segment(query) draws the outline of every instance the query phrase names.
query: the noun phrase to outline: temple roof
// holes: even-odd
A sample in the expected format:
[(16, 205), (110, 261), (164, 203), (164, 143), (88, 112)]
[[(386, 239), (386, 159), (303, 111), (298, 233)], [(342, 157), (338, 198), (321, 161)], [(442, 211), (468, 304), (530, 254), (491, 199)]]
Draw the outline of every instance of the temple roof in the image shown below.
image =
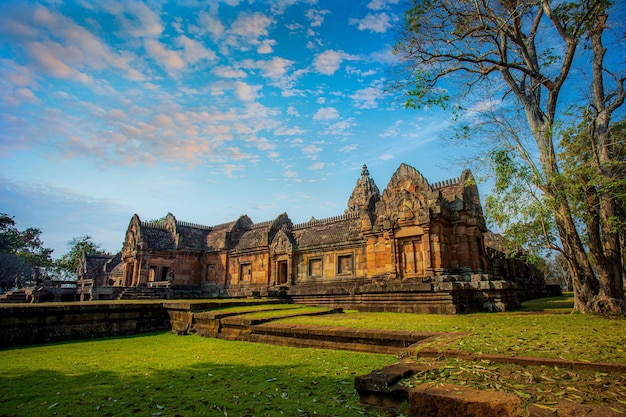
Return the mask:
[(350, 212), (368, 209), (370, 206), (371, 199), (378, 200), (380, 197), (380, 192), (373, 179), (369, 177), (369, 172), (365, 163), (362, 167), (361, 175), (356, 184), (348, 201), (348, 211)]
[(339, 216), (328, 219), (317, 220), (294, 227), (293, 233), (298, 247), (302, 249), (314, 247), (322, 245), (331, 245), (352, 242), (361, 239), (361, 221), (359, 216), (351, 215)]
[(171, 232), (164, 227), (163, 228), (159, 227), (147, 226), (142, 225), (140, 230), (142, 241), (146, 244), (149, 249), (158, 250), (172, 250), (176, 248), (175, 242)]
[[(211, 227), (177, 220), (170, 212), (164, 219), (156, 222), (141, 222), (136, 214), (130, 224), (139, 225), (139, 233), (146, 249), (157, 250), (172, 250), (179, 249), (199, 252), (206, 251), (231, 250), (245, 251), (269, 247), (279, 230), (285, 230), (293, 244), (298, 248), (312, 248), (317, 246), (342, 244), (361, 240), (361, 228), (363, 224), (360, 215), (366, 210), (374, 223), (374, 216), (380, 216), (380, 205), (376, 203), (381, 197), (379, 189), (370, 177), (367, 166), (363, 165), (360, 177), (348, 201), (348, 209), (343, 215), (321, 220), (315, 220), (294, 226), (285, 212), (273, 220), (255, 224), (245, 214), (235, 221)], [(415, 201), (416, 216), (434, 205), (444, 205), (450, 209), (449, 213), (461, 210), (468, 210), (477, 218), (479, 226), (484, 224), (478, 193), (470, 171), (464, 171), (460, 177), (431, 184), (414, 168), (403, 163), (398, 168), (391, 178), (383, 194), (385, 204), (395, 203), (399, 204), (406, 200), (405, 195), (426, 195)], [(398, 192), (403, 199), (391, 200)], [(386, 211), (399, 209), (393, 204)]]

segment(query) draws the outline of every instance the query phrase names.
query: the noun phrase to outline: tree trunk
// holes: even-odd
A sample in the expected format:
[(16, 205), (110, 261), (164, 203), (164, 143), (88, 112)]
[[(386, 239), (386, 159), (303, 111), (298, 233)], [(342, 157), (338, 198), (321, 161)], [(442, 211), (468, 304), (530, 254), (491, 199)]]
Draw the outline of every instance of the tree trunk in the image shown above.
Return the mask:
[(595, 160), (596, 174), (601, 184), (595, 187), (598, 215), (597, 219), (593, 217), (589, 219), (593, 224), (587, 226), (593, 227), (594, 239), (589, 241), (589, 249), (600, 283), (600, 297), (612, 299), (625, 300), (624, 287), (624, 278), (622, 272), (622, 257), (619, 231), (613, 226), (612, 221), (617, 215), (616, 199), (602, 188), (614, 181), (616, 173), (614, 165), (616, 154), (611, 136), (610, 127), (612, 113), (623, 104), (624, 100), (623, 84), (619, 83), (612, 101), (607, 100), (604, 83), (604, 58), (606, 50), (602, 42), (602, 35), (606, 27), (607, 13), (600, 13), (594, 21), (594, 25), (589, 31), (589, 38), (591, 42), (593, 54), (592, 69), (593, 78), (592, 83), (593, 103), (595, 112), (590, 139)]

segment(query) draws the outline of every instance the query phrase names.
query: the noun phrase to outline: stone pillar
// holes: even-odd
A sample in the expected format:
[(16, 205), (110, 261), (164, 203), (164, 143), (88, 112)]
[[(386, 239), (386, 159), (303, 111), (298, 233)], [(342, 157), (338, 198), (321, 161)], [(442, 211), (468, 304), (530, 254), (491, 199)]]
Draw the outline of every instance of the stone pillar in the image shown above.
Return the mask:
[(429, 225), (422, 228), (424, 233), (422, 237), (422, 257), (424, 261), (424, 269), (426, 276), (433, 276), (434, 274), (432, 258), (433, 250), (431, 239), (430, 229)]
[(471, 268), (473, 273), (478, 273), (482, 272), (481, 270), (479, 256), (479, 249), (477, 244), (476, 229), (472, 228), (473, 229), (468, 229), (467, 234), (469, 255), (469, 259)]
[(394, 278), (399, 277), (401, 278), (398, 273), (401, 269), (401, 264), (398, 263), (402, 261), (401, 260), (398, 255), (397, 241), (394, 236), (393, 231), (389, 230), (388, 234), (391, 245), (393, 262), (392, 263), (393, 267), (392, 274)]

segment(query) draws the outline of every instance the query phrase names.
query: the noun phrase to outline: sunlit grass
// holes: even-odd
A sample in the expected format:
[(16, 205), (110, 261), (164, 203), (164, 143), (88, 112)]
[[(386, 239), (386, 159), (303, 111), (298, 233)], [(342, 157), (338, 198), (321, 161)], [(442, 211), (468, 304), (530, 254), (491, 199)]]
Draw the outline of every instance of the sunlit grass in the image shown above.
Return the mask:
[(608, 319), (592, 315), (537, 313), (542, 304), (550, 310), (554, 310), (554, 305), (560, 303), (567, 307), (556, 309), (558, 313), (570, 310), (567, 294), (562, 297), (535, 301), (520, 311), (503, 313), (484, 313), (461, 315), (444, 315), (397, 313), (361, 313), (354, 311), (347, 311), (343, 314), (286, 318), (279, 322), (351, 327), (356, 328), (377, 328), (432, 332), (470, 332), (470, 336), (458, 338), (445, 347), (449, 349), (458, 349), (478, 353), (494, 353), (557, 358), (572, 360), (611, 362), (626, 362), (626, 318)]
[(136, 416), (301, 416), (326, 415), (330, 416), (377, 415), (376, 411), (363, 409), (354, 393), (354, 375), (366, 373), (396, 361), (393, 356), (315, 349), (301, 349), (206, 338), (198, 336), (178, 336), (168, 333), (56, 344), (0, 350), (0, 416)]
[(279, 318), (294, 315), (300, 315), (314, 313), (319, 313), (323, 312), (328, 311), (328, 308), (319, 307), (315, 307), (297, 306), (299, 307), (288, 309), (275, 309), (267, 311), (262, 311), (245, 314), (238, 317), (243, 317), (253, 319), (264, 319)]
[(562, 296), (543, 298), (534, 300), (530, 300), (524, 303), (519, 311), (528, 311), (552, 313), (569, 313), (572, 311), (574, 304), (574, 297), (573, 293), (566, 293)]

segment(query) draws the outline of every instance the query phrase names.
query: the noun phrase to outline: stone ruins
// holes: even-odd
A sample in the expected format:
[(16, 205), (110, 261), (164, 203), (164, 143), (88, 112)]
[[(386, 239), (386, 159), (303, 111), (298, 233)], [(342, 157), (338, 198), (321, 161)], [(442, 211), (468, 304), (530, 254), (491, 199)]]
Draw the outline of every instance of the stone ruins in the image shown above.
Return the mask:
[(255, 224), (246, 214), (227, 224), (208, 226), (179, 221), (170, 213), (160, 222), (144, 222), (135, 214), (128, 227), (120, 258), (114, 261), (85, 257), (80, 273), (79, 290), (85, 299), (122, 298), (129, 290), (162, 291), (163, 297), (278, 297), (293, 302), (372, 311), (443, 313), (451, 314), (478, 311), (501, 311), (516, 307), (524, 300), (547, 295), (542, 275), (522, 259), (510, 257), (503, 253), (498, 237), (487, 229), (475, 181), (470, 171), (465, 169), (458, 178), (431, 184), (413, 167), (401, 163), (382, 194), (364, 165), (342, 215), (295, 225), (285, 212), (272, 220)]

